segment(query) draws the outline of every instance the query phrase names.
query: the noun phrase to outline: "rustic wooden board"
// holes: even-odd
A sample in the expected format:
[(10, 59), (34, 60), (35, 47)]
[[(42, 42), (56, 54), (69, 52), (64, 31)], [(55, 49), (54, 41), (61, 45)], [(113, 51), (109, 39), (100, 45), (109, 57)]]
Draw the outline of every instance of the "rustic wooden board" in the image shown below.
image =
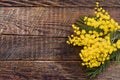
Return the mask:
[(0, 28), (3, 29), (3, 34), (11, 34), (32, 35), (36, 35), (48, 37), (68, 37), (65, 35), (69, 35), (72, 31), (71, 26), (72, 22), (73, 24), (77, 18), (81, 15), (87, 15), (86, 11), (89, 11), (91, 15), (92, 14), (92, 10), (87, 8), (83, 9), (84, 8), (52, 8), (36, 7), (31, 7), (33, 8), (27, 7), (21, 7), (23, 8), (16, 7), (12, 8), (6, 7), (8, 8), (0, 8)]
[(79, 61), (75, 62), (77, 61), (63, 61), (65, 62), (61, 61), (56, 61), (58, 62), (52, 61), (13, 61), (15, 62), (7, 61), (1, 61), (0, 64), (1, 64), (0, 67), (0, 79), (3, 80), (85, 80), (87, 79), (83, 73), (85, 73), (85, 69), (81, 66)]
[[(84, 67), (81, 66), (81, 62), (77, 61), (0, 61), (0, 79), (3, 80), (89, 80), (87, 77), (85, 77), (86, 72)], [(103, 72), (96, 77), (96, 78), (90, 80), (93, 80), (119, 80), (120, 78), (120, 73), (119, 68), (120, 70), (120, 65), (112, 63), (103, 71)]]
[(29, 7), (43, 6), (46, 7), (93, 7), (96, 1), (99, 1), (100, 2), (102, 6), (113, 7), (120, 7), (120, 2), (119, 4), (120, 0), (109, 0), (111, 1), (103, 0), (105, 1), (101, 0), (0, 0), (0, 6), (9, 6), (9, 7), (13, 6), (26, 7), (24, 6)]
[(66, 44), (66, 42), (67, 38), (50, 38), (38, 36), (24, 36), (16, 35), (18, 36), (14, 35), (5, 35), (1, 37), (0, 44), (0, 60), (17, 60), (15, 59), (20, 60), (79, 60), (79, 52), (80, 48), (77, 47), (73, 48), (73, 47)]
[[(71, 24), (75, 22), (79, 17), (79, 16), (88, 15), (93, 15), (94, 13), (93, 8), (82, 8), (84, 7), (78, 8), (54, 8), (36, 7), (11, 7), (2, 7), (4, 8), (0, 8), (0, 29), (2, 29), (4, 35), (5, 34), (10, 34), (27, 35), (35, 35), (49, 37), (66, 37), (72, 33), (73, 32), (71, 26)], [(110, 14), (116, 21), (120, 21), (120, 8), (106, 8), (107, 12), (108, 10)]]

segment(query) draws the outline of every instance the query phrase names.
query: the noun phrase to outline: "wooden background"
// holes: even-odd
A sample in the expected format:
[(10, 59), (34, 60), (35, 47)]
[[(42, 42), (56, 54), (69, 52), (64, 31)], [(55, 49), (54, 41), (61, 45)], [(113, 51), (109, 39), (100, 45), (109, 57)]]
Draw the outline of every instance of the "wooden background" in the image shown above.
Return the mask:
[[(78, 55), (79, 51), (79, 47), (73, 47), (66, 44), (67, 36), (73, 33), (71, 26), (71, 24), (75, 22), (79, 17), (80, 16), (84, 15), (95, 14), (94, 13), (93, 9), (95, 5), (95, 1), (99, 1), (101, 6), (103, 6), (110, 14), (114, 19), (120, 23), (120, 0), (66, 0), (0, 0), (0, 34), (1, 32), (0, 39), (0, 80), (89, 80), (84, 74), (86, 73), (84, 67), (81, 66), (81, 62), (79, 57)], [(120, 78), (120, 65), (118, 65), (114, 64), (114, 65), (109, 66), (106, 70), (95, 78), (95, 80), (119, 80)]]

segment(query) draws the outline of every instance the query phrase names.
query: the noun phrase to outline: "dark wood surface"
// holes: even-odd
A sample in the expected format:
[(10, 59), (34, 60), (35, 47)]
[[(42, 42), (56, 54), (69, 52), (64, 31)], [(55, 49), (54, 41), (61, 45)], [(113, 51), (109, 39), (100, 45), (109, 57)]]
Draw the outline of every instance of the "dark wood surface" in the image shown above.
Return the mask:
[[(93, 8), (85, 8), (81, 7), (73, 8), (63, 8), (57, 7), (53, 8), (39, 7), (0, 7), (0, 29), (2, 29), (2, 34), (7, 34), (29, 35), (47, 37), (66, 37), (72, 33), (73, 32), (71, 26), (71, 24), (75, 22), (79, 17), (79, 16), (90, 15), (94, 15), (94, 11)], [(119, 22), (120, 20), (120, 12), (119, 8), (106, 8), (114, 19)]]
[(93, 79), (89, 79), (87, 78), (85, 73), (86, 73), (85, 68), (81, 66), (81, 62), (79, 61), (13, 61), (15, 62), (11, 61), (0, 61), (0, 80), (119, 80), (120, 78), (120, 73), (119, 75), (120, 71), (119, 72), (120, 68), (120, 65), (112, 63), (103, 71), (105, 72), (100, 73), (97, 77)]
[[(0, 64), (0, 79), (5, 80), (75, 80), (73, 79), (78, 80), (86, 80), (85, 75), (82, 73), (85, 73), (85, 71), (83, 67), (78, 67), (80, 66), (80, 62), (73, 61), (63, 62), (65, 61), (60, 62), (62, 61), (54, 61), (56, 62), (52, 61), (13, 61), (15, 62), (9, 61), (2, 61), (1, 63), (0, 61), (1, 66)], [(71, 68), (70, 66), (75, 66)]]
[(36, 36), (27, 36), (11, 35), (6, 35), (2, 36), (2, 38), (0, 42), (0, 60), (80, 60), (78, 54), (79, 56), (79, 50), (80, 48), (78, 47), (72, 48), (72, 46), (68, 46), (66, 43), (67, 38), (56, 38)]
[(42, 7), (40, 6), (45, 7), (93, 7), (95, 2), (95, 1), (99, 1), (100, 2), (102, 6), (113, 7), (120, 7), (120, 5), (119, 0), (112, 0), (108, 1), (106, 0), (102, 1), (104, 0), (0, 0), (0, 6), (3, 6), (1, 7), (5, 6), (6, 7), (7, 6), (12, 7), (10, 6), (14, 7), (12, 6), (17, 7), (15, 6), (20, 7), (27, 7), (25, 6), (30, 7)]
[[(120, 0), (108, 0), (110, 1), (104, 0), (52, 0), (0, 0), (0, 80), (89, 80), (85, 75), (85, 68), (81, 66), (81, 61), (79, 57), (79, 55), (80, 47), (73, 47), (66, 44), (67, 36), (73, 33), (71, 26), (71, 24), (75, 22), (79, 17), (80, 16), (89, 15), (93, 15), (94, 13), (93, 8), (95, 5), (95, 1), (99, 1), (102, 7), (103, 6), (109, 12), (112, 18), (113, 18), (120, 23)], [(119, 73), (120, 65), (112, 65), (102, 73), (95, 78), (95, 80), (119, 80)]]

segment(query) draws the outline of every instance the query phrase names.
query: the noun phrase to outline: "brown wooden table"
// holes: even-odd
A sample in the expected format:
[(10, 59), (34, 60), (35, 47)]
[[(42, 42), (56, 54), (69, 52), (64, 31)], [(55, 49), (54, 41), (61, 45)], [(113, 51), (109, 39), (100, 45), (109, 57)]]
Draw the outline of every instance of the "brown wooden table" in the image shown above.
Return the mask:
[[(88, 15), (90, 14), (94, 14), (95, 1), (99, 1), (101, 6), (103, 6), (110, 14), (114, 19), (120, 23), (120, 0), (66, 0), (0, 0), (0, 29), (1, 33), (0, 37), (0, 80), (88, 80), (86, 76), (85, 75), (85, 68), (81, 66), (81, 62), (79, 56), (79, 47), (73, 47), (66, 44), (67, 36), (73, 33), (71, 26), (79, 17), (80, 16)], [(112, 67), (110, 67), (104, 72), (99, 75), (99, 76), (94, 79), (96, 80), (119, 80), (120, 78), (119, 70), (120, 68), (119, 66), (116, 66), (116, 68)]]

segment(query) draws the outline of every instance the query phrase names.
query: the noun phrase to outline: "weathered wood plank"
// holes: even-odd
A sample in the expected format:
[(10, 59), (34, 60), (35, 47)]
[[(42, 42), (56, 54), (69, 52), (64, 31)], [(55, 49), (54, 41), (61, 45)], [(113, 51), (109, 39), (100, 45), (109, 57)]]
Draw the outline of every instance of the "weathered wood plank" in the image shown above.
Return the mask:
[(85, 68), (82, 67), (80, 62), (78, 61), (56, 61), (58, 62), (52, 61), (1, 61), (0, 64), (0, 79), (3, 80), (85, 80), (87, 79), (84, 74), (85, 72)]
[[(4, 8), (5, 7), (1, 8), (0, 9), (0, 29), (4, 30), (3, 31), (3, 34), (13, 34), (30, 35), (36, 35), (50, 37), (66, 37), (72, 33), (73, 32), (71, 26), (71, 24), (75, 22), (78, 18), (80, 16), (93, 14), (94, 13), (93, 8), (82, 8), (84, 7), (78, 8), (53, 8), (35, 7), (24, 7), (18, 8), (20, 7), (16, 7), (8, 8), (10, 7)], [(120, 8), (106, 8), (106, 9), (115, 20), (119, 22), (120, 20)]]
[(66, 37), (66, 35), (69, 35), (72, 31), (70, 26), (79, 16), (85, 14), (89, 14), (85, 11), (93, 12), (90, 9), (86, 8), (87, 9), (79, 8), (46, 8), (42, 7), (28, 8), (20, 8), (16, 7), (14, 8), (0, 8), (0, 28), (3, 29), (3, 34), (14, 34), (31, 35), (37, 35), (49, 37)]
[[(0, 61), (0, 79), (3, 80), (88, 80), (85, 74), (86, 74), (85, 67), (83, 67), (81, 66), (81, 62), (77, 61)], [(120, 73), (119, 68), (120, 70), (120, 65), (118, 64), (113, 64), (116, 62), (112, 63), (101, 73), (95, 78), (91, 80), (119, 80), (120, 78)]]
[(9, 7), (13, 6), (26, 7), (24, 6), (31, 7), (41, 6), (48, 7), (93, 7), (94, 6), (96, 1), (99, 1), (100, 2), (102, 6), (113, 7), (120, 7), (120, 2), (119, 4), (120, 0), (109, 0), (111, 1), (103, 0), (105, 1), (101, 0), (0, 0), (0, 6), (3, 6), (1, 7), (5, 6), (9, 6)]
[(73, 48), (73, 47), (66, 44), (66, 42), (67, 38), (49, 38), (38, 36), (23, 36), (5, 35), (6, 36), (3, 35), (0, 41), (0, 60), (79, 60), (79, 52), (80, 48), (77, 47)]

